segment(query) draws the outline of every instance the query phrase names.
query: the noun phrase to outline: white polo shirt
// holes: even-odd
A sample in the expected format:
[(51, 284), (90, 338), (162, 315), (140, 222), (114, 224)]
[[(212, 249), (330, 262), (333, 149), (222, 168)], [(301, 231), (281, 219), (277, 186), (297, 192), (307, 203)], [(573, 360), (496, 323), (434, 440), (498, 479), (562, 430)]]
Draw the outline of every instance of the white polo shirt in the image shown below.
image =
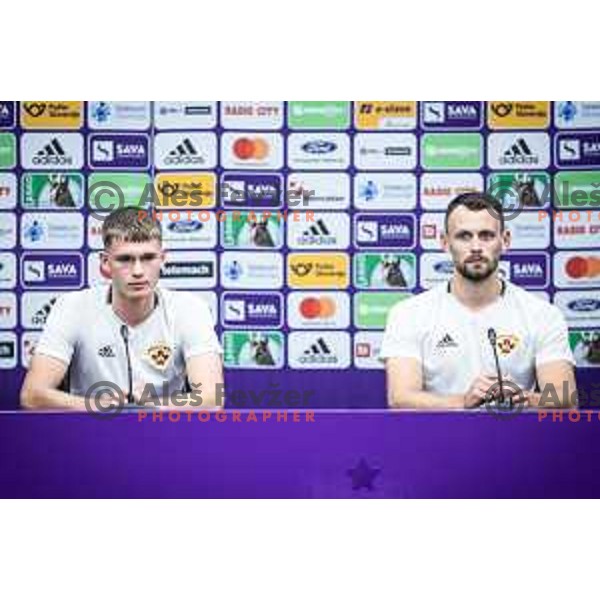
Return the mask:
[[(70, 366), (69, 380), (71, 393), (82, 397), (97, 382), (112, 382), (128, 393), (129, 383), (126, 345), (122, 333), (124, 322), (117, 316), (109, 302), (109, 286), (102, 285), (81, 291), (64, 294), (55, 303), (47, 320), (45, 328), (34, 353), (55, 358)], [(152, 383), (160, 396), (163, 392), (165, 382), (169, 393), (185, 390), (186, 376), (186, 360), (192, 357), (212, 353), (221, 353), (221, 347), (214, 331), (214, 320), (206, 303), (189, 292), (172, 291), (156, 288), (157, 306), (149, 317), (137, 327), (127, 327), (127, 333), (132, 372), (133, 385)]]
[(381, 359), (405, 357), (418, 359), (422, 366), (425, 391), (442, 395), (464, 394), (476, 378), (483, 374), (495, 375), (497, 371), (488, 332), (492, 328), (496, 330), (500, 367), (504, 376), (510, 376), (524, 391), (534, 391), (536, 384), (536, 367), (554, 361), (563, 360), (576, 364), (569, 345), (567, 324), (559, 309), (540, 298), (508, 282), (503, 295), (497, 301), (478, 312), (473, 312), (461, 303), (449, 290), (447, 284), (438, 286), (427, 292), (397, 304), (390, 313), (380, 355)]

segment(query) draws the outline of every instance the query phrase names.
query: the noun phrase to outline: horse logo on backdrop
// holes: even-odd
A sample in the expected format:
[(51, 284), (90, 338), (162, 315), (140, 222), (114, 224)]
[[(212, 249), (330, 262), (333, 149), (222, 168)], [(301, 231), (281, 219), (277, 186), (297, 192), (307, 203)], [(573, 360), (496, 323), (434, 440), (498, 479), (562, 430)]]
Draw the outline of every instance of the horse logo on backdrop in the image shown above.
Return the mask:
[(164, 342), (158, 342), (147, 348), (143, 355), (145, 360), (150, 363), (153, 367), (161, 371), (165, 371), (169, 364), (173, 354), (172, 348)]
[(257, 334), (251, 336), (250, 343), (253, 359), (255, 364), (261, 366), (273, 366), (276, 364), (270, 349), (269, 346), (269, 341), (266, 335)]

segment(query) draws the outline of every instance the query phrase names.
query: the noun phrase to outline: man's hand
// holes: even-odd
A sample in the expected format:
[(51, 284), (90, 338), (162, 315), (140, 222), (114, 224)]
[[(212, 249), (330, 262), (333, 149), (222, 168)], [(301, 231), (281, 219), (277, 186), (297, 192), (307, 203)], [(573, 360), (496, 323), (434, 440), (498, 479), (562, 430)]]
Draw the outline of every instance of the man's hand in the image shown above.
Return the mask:
[[(468, 409), (479, 407), (482, 404), (487, 400), (496, 399), (499, 395), (499, 391), (498, 380), (496, 376), (486, 375), (481, 375), (472, 383), (469, 389), (464, 396), (464, 407)], [(493, 398), (489, 396), (493, 387), (495, 392), (495, 394)]]
[(509, 375), (503, 378), (504, 390), (504, 396), (505, 400), (510, 400), (514, 404), (526, 408), (530, 406), (533, 395), (530, 391), (522, 390), (518, 383)]
[[(531, 394), (522, 390), (512, 377), (508, 376), (503, 377), (502, 382), (502, 389), (497, 377), (492, 375), (482, 375), (474, 381), (469, 390), (464, 396), (465, 408), (475, 408), (486, 402), (509, 401), (520, 406), (529, 407), (531, 399)], [(504, 398), (501, 397), (503, 391)]]
[(85, 399), (86, 411), (92, 414), (100, 414), (100, 415), (114, 412), (123, 407), (126, 401), (125, 396), (123, 391), (116, 387), (113, 389), (104, 391), (98, 395), (94, 395)]

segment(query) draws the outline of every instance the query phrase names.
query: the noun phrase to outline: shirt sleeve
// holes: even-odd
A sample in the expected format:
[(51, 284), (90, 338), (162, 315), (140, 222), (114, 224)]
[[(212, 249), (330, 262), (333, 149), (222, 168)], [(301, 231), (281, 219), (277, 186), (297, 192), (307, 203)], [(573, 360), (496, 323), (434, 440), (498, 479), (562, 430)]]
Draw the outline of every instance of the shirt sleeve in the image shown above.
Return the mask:
[(182, 331), (183, 353), (186, 361), (193, 357), (213, 353), (222, 354), (222, 349), (216, 334), (214, 318), (207, 304), (201, 299), (192, 294), (184, 293), (179, 297), (183, 300), (179, 304), (179, 311), (178, 320)]
[(72, 297), (68, 294), (64, 294), (58, 298), (51, 310), (47, 318), (44, 330), (35, 348), (35, 355), (43, 355), (58, 359), (68, 365), (70, 364), (76, 347), (78, 325), (76, 319), (78, 312), (73, 305)]
[(388, 319), (379, 356), (380, 360), (385, 360), (391, 358), (412, 358), (422, 361), (421, 342), (418, 326), (419, 318), (409, 302), (405, 301), (391, 309)]
[(547, 313), (537, 320), (539, 327), (536, 338), (536, 367), (552, 362), (563, 360), (575, 365), (575, 360), (570, 346), (568, 328), (566, 321), (561, 311), (555, 306), (549, 305)]

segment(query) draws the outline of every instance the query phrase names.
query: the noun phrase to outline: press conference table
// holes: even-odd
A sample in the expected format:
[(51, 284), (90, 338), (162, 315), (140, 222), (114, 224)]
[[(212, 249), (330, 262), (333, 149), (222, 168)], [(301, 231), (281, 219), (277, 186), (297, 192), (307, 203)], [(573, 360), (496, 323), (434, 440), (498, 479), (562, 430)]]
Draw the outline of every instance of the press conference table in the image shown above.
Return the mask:
[(174, 421), (163, 416), (161, 421), (152, 415), (126, 414), (108, 422), (85, 415), (8, 413), (0, 415), (0, 497), (135, 498), (305, 498), (572, 497), (598, 497), (600, 493), (600, 416), (592, 412), (576, 423), (565, 417), (540, 419), (537, 414), (525, 414), (507, 421), (481, 413), (456, 413), (432, 414), (377, 412), (316, 412), (310, 420), (304, 412), (285, 421), (257, 412), (252, 419), (245, 410), (236, 421), (231, 413), (219, 422), (214, 415), (204, 422), (195, 416)]

